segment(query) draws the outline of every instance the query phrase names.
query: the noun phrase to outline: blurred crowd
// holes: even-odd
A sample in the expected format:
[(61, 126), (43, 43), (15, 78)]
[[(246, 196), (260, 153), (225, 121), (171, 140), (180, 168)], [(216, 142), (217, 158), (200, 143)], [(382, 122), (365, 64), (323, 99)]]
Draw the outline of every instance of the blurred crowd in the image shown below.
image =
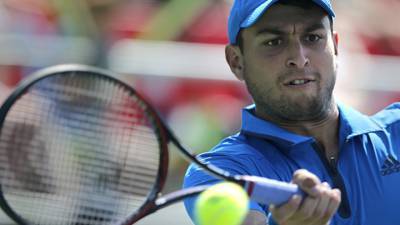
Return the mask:
[(400, 11), (400, 1), (396, 0), (382, 0), (378, 1), (368, 0), (337, 0), (332, 2), (334, 2), (338, 16), (338, 29), (341, 31), (342, 35), (350, 36), (351, 40), (350, 42), (344, 44), (348, 49), (353, 51), (357, 50), (376, 55), (387, 55), (400, 56), (400, 27), (396, 25), (400, 18), (399, 9)]
[[(0, 65), (6, 65), (35, 67), (46, 66), (46, 61), (55, 62), (79, 60), (91, 64), (107, 66), (106, 55), (110, 47), (116, 42), (122, 39), (139, 39), (162, 40), (223, 44), (227, 43), (226, 30), (227, 16), (232, 0), (208, 0), (196, 1), (174, 0), (85, 0), (77, 1), (55, 0), (1, 0), (0, 5), (0, 43), (3, 50), (12, 55), (7, 58), (5, 53), (0, 53)], [(355, 51), (360, 51), (372, 54), (400, 55), (400, 48), (397, 44), (400, 40), (400, 29), (395, 22), (399, 20), (400, 0), (332, 0), (338, 16), (336, 23), (336, 27), (348, 41), (342, 43), (346, 48)], [(60, 51), (57, 59), (51, 58), (56, 53), (50, 52), (29, 52), (29, 50), (40, 50), (51, 51), (48, 47), (53, 47)], [(71, 53), (71, 44), (79, 45), (81, 53)], [(29, 59), (30, 56), (36, 56), (42, 59)], [(27, 57), (21, 60), (15, 56)], [(72, 46), (73, 50), (79, 49)]]
[[(115, 44), (123, 40), (146, 40), (217, 44), (227, 44), (226, 28), (227, 16), (233, 0), (81, 0), (77, 1), (63, 0), (1, 0), (0, 5), (0, 100), (4, 99), (18, 81), (38, 69), (59, 63), (81, 63), (108, 68), (108, 54)], [(233, 81), (183, 78), (177, 79), (141, 76), (141, 74), (125, 74), (139, 90), (145, 93), (170, 122), (180, 135), (198, 150), (206, 150), (222, 137), (238, 129), (240, 113), (239, 109), (251, 101), (240, 84)], [(349, 52), (372, 55), (400, 56), (400, 27), (396, 24), (400, 19), (400, 0), (333, 0), (337, 16), (335, 24), (341, 38), (341, 48)], [(158, 93), (151, 92), (156, 85)]]

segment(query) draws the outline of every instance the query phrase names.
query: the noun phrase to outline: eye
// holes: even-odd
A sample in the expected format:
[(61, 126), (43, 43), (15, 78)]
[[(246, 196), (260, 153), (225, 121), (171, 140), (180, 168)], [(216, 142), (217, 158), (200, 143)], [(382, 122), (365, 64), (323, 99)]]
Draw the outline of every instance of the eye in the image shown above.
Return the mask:
[(281, 41), (283, 40), (278, 38), (276, 39), (270, 40), (265, 42), (265, 45), (269, 47), (277, 46), (281, 45), (283, 41)]
[(311, 43), (314, 42), (318, 42), (322, 37), (319, 35), (313, 34), (308, 35), (306, 37), (306, 41), (311, 42)]

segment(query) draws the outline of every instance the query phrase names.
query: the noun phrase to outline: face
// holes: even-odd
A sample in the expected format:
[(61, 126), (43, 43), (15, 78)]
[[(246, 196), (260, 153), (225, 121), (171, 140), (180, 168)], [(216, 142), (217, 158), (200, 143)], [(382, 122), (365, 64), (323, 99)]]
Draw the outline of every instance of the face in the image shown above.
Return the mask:
[(237, 46), (227, 46), (226, 51), (227, 60), (232, 70), (239, 79), (245, 81), (247, 87), (255, 102), (257, 114), (278, 120), (289, 121), (310, 121), (325, 117), (333, 105), (332, 92), (335, 84), (336, 76), (337, 34), (331, 32), (330, 22), (328, 17), (323, 10), (316, 6), (309, 9), (303, 9), (298, 7), (276, 4), (267, 10), (256, 24), (241, 31), (242, 43), (241, 49)]

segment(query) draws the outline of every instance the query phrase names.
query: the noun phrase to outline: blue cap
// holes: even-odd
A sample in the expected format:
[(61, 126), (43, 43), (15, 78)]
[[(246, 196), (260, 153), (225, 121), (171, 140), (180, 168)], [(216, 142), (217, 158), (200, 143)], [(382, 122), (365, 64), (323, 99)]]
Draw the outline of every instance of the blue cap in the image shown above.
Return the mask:
[[(267, 9), (275, 3), (280, 0), (234, 0), (234, 2), (230, 14), (228, 22), (228, 32), (229, 40), (230, 44), (236, 44), (238, 34), (241, 29), (249, 27), (254, 24)], [(324, 9), (332, 18), (336, 16), (331, 5), (330, 0), (311, 0), (315, 3)]]

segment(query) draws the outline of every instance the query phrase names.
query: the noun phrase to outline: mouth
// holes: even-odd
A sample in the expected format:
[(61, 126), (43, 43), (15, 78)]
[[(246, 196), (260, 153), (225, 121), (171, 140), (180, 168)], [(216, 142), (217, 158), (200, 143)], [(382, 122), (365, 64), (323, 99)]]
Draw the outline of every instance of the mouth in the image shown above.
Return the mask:
[(297, 79), (292, 79), (284, 83), (285, 86), (299, 86), (308, 84), (316, 81), (315, 79), (307, 78), (295, 78)]

